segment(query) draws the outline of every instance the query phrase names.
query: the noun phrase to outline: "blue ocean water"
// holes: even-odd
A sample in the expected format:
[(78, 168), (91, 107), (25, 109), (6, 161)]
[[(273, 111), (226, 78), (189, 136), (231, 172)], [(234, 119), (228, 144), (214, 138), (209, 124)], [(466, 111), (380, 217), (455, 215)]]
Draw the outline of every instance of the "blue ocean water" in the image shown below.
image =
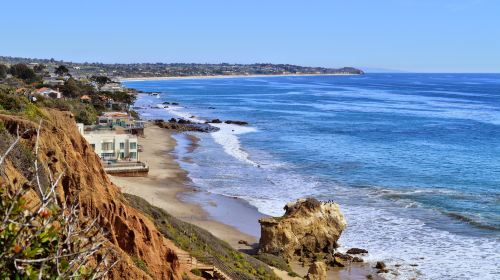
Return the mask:
[[(281, 215), (284, 203), (300, 197), (310, 196), (338, 201), (346, 215), (349, 225), (341, 240), (343, 247), (356, 246), (368, 248), (372, 260), (383, 258), (393, 265), (401, 264), (398, 274), (390, 277), (446, 278), (461, 279), (473, 278), (492, 279), (500, 277), (498, 265), (500, 245), (500, 74), (368, 74), (361, 76), (265, 77), (126, 82), (127, 86), (146, 91), (162, 92), (159, 99), (144, 95), (139, 98), (136, 106), (150, 106), (167, 101), (181, 104), (164, 109), (144, 109), (139, 112), (146, 118), (168, 117), (174, 115), (201, 121), (214, 118), (249, 121), (249, 127), (220, 124), (221, 131), (210, 134), (196, 134), (200, 139), (200, 147), (190, 155), (191, 160), (181, 163), (197, 186), (211, 192), (244, 198), (265, 214)], [(481, 259), (480, 263), (461, 265), (469, 259)]]

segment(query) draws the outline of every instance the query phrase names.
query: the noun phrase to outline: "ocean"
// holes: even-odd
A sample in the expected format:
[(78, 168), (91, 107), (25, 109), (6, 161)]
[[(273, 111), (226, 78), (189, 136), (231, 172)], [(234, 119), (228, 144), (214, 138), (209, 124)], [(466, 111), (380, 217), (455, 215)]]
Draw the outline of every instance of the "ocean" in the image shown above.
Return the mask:
[[(398, 266), (397, 275), (385, 275), (390, 279), (407, 279), (413, 277), (420, 279), (500, 279), (500, 74), (368, 74), (360, 76), (318, 76), (193, 79), (124, 82), (125, 86), (141, 90), (160, 92), (159, 99), (142, 93), (136, 102), (142, 117), (149, 119), (183, 117), (202, 122), (207, 119), (240, 120), (249, 122), (248, 126), (217, 124), (220, 130), (212, 134), (194, 133), (200, 139), (198, 148), (189, 155), (189, 160), (182, 160), (185, 155), (181, 148), (177, 151), (180, 165), (187, 170), (195, 186), (208, 192), (242, 198), (266, 215), (281, 215), (285, 203), (304, 197), (338, 201), (349, 225), (341, 238), (341, 248), (360, 247), (369, 250), (368, 261), (385, 260), (390, 267)], [(178, 102), (178, 106), (155, 108), (163, 102)], [(185, 141), (185, 135), (175, 136), (179, 143)]]

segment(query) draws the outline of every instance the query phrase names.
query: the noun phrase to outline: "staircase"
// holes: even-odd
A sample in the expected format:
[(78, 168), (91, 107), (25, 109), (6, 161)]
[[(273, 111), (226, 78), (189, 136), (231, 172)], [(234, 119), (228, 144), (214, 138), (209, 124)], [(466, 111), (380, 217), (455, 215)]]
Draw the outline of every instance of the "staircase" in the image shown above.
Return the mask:
[(219, 266), (222, 266), (222, 269), (217, 265), (215, 265), (214, 257), (208, 257), (204, 258), (200, 261), (197, 259), (184, 252), (177, 252), (178, 259), (181, 264), (185, 266), (190, 270), (197, 269), (209, 275), (214, 279), (221, 280), (235, 280), (238, 278), (232, 278), (227, 275), (223, 270), (225, 268), (231, 270), (224, 265), (219, 263)]

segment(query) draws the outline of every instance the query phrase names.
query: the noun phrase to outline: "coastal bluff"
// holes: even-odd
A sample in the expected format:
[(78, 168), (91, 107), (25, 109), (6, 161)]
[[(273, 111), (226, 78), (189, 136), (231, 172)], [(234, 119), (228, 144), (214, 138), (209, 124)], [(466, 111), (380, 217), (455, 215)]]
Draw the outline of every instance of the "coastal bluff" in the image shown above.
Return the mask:
[(287, 261), (300, 260), (304, 261), (313, 259), (319, 254), (326, 254), (333, 255), (338, 246), (337, 241), (347, 224), (338, 204), (329, 202), (321, 202), (313, 198), (300, 199), (295, 202), (289, 203), (284, 207), (285, 213), (282, 217), (269, 217), (260, 219), (259, 222), (261, 224), (260, 252), (281, 256)]
[[(96, 219), (97, 224), (108, 232), (106, 246), (113, 249), (116, 253), (112, 260), (120, 260), (107, 275), (107, 279), (182, 279), (183, 275), (187, 274), (196, 279), (179, 261), (178, 255), (179, 249), (169, 240), (165, 238), (148, 217), (136, 209), (130, 206), (117, 186), (112, 183), (104, 171), (98, 157), (78, 131), (72, 113), (54, 110), (40, 110), (43, 120), (38, 141), (40, 162), (47, 163), (47, 167), (55, 174), (63, 174), (55, 190), (59, 198), (71, 202), (76, 200), (79, 204), (81, 217)], [(36, 131), (38, 123), (26, 117), (4, 114), (0, 114), (0, 123), (2, 127), (3, 143), (0, 148), (5, 147), (8, 139), (6, 135), (16, 135), (16, 130), (32, 132), (23, 137), (21, 150), (34, 150), (35, 144), (37, 140)], [(18, 181), (17, 185), (29, 184), (32, 176), (29, 170), (30, 161), (22, 161), (27, 156), (21, 157), (28, 152), (7, 159), (6, 166), (0, 179), (0, 184)], [(37, 197), (31, 191), (29, 197), (33, 203), (37, 203)], [(47, 181), (47, 177), (39, 179)]]

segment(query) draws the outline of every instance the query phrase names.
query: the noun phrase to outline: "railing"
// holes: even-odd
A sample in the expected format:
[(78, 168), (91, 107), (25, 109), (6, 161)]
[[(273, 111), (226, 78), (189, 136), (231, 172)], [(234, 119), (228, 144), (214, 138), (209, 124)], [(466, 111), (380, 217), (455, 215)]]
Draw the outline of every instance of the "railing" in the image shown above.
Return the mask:
[(241, 274), (232, 268), (228, 266), (222, 261), (216, 258), (209, 256), (195, 258), (186, 253), (177, 253), (180, 262), (187, 266), (191, 269), (198, 269), (202, 271), (212, 272), (214, 279), (229, 280), (255, 280), (247, 276)]

